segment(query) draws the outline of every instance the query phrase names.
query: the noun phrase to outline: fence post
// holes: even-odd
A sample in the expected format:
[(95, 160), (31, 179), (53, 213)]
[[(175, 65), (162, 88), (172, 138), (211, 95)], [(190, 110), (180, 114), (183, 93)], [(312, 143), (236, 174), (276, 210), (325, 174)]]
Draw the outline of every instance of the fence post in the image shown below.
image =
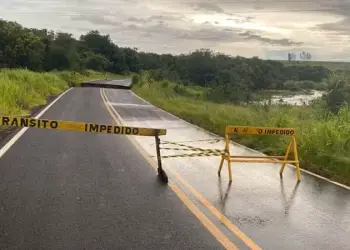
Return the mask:
[(158, 165), (158, 176), (162, 182), (163, 181), (164, 183), (168, 183), (168, 177), (162, 167), (161, 157), (160, 150), (160, 145), (159, 132), (160, 131), (156, 130), (155, 138), (156, 146), (157, 159)]

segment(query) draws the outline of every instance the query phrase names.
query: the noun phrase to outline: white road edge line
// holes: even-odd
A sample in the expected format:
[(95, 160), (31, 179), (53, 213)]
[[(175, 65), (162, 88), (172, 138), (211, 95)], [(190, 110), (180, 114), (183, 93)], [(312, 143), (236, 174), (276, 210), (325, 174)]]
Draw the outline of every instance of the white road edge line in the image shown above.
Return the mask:
[[(349, 190), (350, 190), (350, 186), (345, 185), (335, 181), (330, 180), (330, 179), (311, 172), (307, 170), (300, 168), (301, 171), (305, 173), (313, 176), (331, 183), (346, 189)], [(154, 107), (156, 107), (169, 115), (182, 121), (186, 123), (212, 135), (216, 137), (221, 140), (224, 139), (219, 136), (218, 135), (204, 129), (194, 124), (192, 124), (172, 114), (171, 114), (157, 106)], [(253, 149), (247, 147), (238, 143), (234, 142), (231, 141), (231, 143), (235, 144), (235, 145), (246, 149), (252, 152), (264, 155), (263, 153)], [(133, 91), (129, 90), (134, 96), (147, 103), (151, 105), (153, 105), (151, 103), (145, 100), (134, 93)], [(288, 166), (295, 169), (295, 166), (290, 164), (287, 164), (287, 166)]]
[[(8, 151), (21, 136), (25, 133), (28, 128), (29, 127), (23, 127), (13, 138), (12, 136), (11, 140), (6, 143), (0, 150), (0, 158)], [(70, 90), (73, 88), (70, 88), (64, 92), (59, 96), (52, 102), (36, 116), (33, 118), (38, 119), (52, 106), (64, 95)]]

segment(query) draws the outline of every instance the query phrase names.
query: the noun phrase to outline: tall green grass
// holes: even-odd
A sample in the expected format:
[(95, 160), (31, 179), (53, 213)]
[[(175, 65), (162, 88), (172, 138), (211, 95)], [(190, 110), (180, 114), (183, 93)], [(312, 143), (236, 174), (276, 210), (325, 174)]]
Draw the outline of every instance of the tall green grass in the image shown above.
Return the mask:
[(68, 84), (61, 78), (55, 74), (45, 73), (35, 73), (25, 70), (0, 70), (0, 114), (5, 115), (26, 115), (31, 107), (45, 104), (47, 96), (58, 94), (68, 87)]
[(81, 73), (64, 71), (65, 72), (37, 73), (22, 69), (0, 69), (0, 115), (28, 115), (33, 107), (46, 104), (47, 99), (48, 97), (57, 95), (69, 87), (75, 86), (82, 82), (82, 81), (94, 79), (101, 79), (109, 77), (117, 77), (114, 75), (91, 71), (85, 71)]
[[(299, 155), (302, 168), (306, 169), (329, 178), (350, 185), (350, 111), (349, 107), (345, 107), (340, 111), (338, 115), (334, 115), (318, 107), (268, 106), (242, 106), (227, 104), (219, 104), (207, 101), (202, 96), (202, 89), (198, 90), (189, 87), (181, 86), (165, 81), (148, 83), (141, 77), (138, 83), (133, 85), (133, 90), (139, 95), (156, 105), (192, 123), (200, 126), (222, 136), (226, 125), (239, 125), (262, 126), (285, 127), (293, 127), (297, 129), (297, 136)], [(234, 141), (269, 154), (275, 154), (284, 155), (289, 138), (276, 136), (235, 136)]]

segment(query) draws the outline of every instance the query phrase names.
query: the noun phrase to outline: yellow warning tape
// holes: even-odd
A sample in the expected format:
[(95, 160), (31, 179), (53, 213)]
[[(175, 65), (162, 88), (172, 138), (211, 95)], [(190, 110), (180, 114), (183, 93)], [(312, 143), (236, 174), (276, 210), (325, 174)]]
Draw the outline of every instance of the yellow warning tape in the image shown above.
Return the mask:
[(218, 153), (222, 153), (226, 152), (224, 150), (216, 149), (205, 149), (191, 146), (179, 143), (166, 141), (162, 141), (161, 144), (170, 144), (182, 147), (185, 147), (185, 149), (183, 148), (162, 148), (160, 149), (171, 150), (188, 151), (194, 151), (207, 152)]
[(194, 157), (211, 156), (220, 156), (223, 154), (219, 153), (195, 153), (191, 154), (186, 154), (172, 155), (162, 156), (162, 158), (169, 158), (186, 157)]
[[(214, 144), (220, 142), (221, 139), (202, 139), (198, 140), (190, 140), (184, 141), (168, 142), (174, 144), (182, 143), (197, 142), (203, 142), (205, 141), (210, 143), (208, 144)], [(168, 143), (167, 141), (163, 141), (165, 145), (166, 144)]]
[(225, 151), (217, 149), (209, 149), (195, 148), (191, 149), (177, 148), (159, 148), (162, 149), (166, 150), (183, 151), (197, 151), (211, 153), (218, 153), (220, 154), (225, 152)]
[(69, 131), (75, 131), (95, 133), (112, 134), (128, 135), (151, 136), (155, 136), (158, 131), (158, 135), (166, 135), (167, 130), (165, 129), (142, 128), (134, 127), (119, 126), (100, 124), (69, 121), (55, 120), (39, 119), (19, 117), (14, 117), (0, 116), (0, 126), (25, 127), (34, 128), (49, 129)]

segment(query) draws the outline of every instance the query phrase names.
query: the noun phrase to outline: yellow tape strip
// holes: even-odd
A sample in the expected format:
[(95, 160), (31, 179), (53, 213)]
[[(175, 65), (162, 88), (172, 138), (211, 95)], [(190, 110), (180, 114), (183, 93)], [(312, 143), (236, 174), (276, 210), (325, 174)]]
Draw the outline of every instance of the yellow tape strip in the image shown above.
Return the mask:
[(162, 158), (176, 158), (181, 157), (179, 158), (184, 157), (194, 157), (211, 156), (220, 156), (223, 154), (217, 153), (195, 153), (191, 154), (186, 154), (172, 155), (162, 156)]
[(151, 136), (155, 136), (158, 130), (158, 135), (166, 135), (167, 130), (165, 129), (141, 128), (135, 127), (117, 126), (101, 124), (88, 123), (68, 121), (39, 119), (19, 117), (14, 117), (0, 116), (0, 126), (23, 127), (49, 129), (69, 131), (74, 131), (96, 133), (111, 134), (128, 135)]
[(183, 144), (172, 142), (166, 141), (162, 141), (161, 144), (170, 144), (182, 147), (186, 147), (184, 148), (175, 149), (173, 148), (162, 148), (160, 149), (171, 150), (188, 151), (194, 151), (207, 152), (220, 153), (224, 153), (224, 151), (219, 149), (207, 149), (199, 148)]
[(195, 148), (191, 149), (181, 148), (165, 148), (161, 147), (160, 149), (166, 150), (183, 151), (197, 151), (205, 153), (225, 153), (225, 151), (217, 149), (207, 149)]
[(227, 126), (226, 129), (226, 134), (242, 134), (261, 135), (284, 135), (291, 136), (295, 134), (295, 129), (293, 128), (288, 128), (268, 127), (261, 127), (241, 126)]
[(208, 144), (212, 144), (220, 142), (220, 139), (202, 139), (198, 140), (192, 140), (182, 141), (170, 142), (164, 141), (163, 140), (164, 144), (170, 143), (174, 144), (181, 143), (198, 142), (203, 142), (205, 141), (210, 143)]

